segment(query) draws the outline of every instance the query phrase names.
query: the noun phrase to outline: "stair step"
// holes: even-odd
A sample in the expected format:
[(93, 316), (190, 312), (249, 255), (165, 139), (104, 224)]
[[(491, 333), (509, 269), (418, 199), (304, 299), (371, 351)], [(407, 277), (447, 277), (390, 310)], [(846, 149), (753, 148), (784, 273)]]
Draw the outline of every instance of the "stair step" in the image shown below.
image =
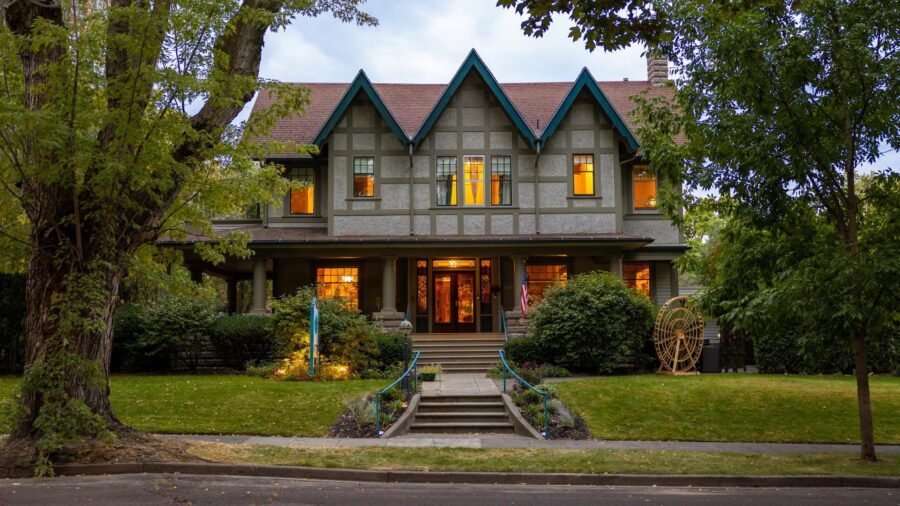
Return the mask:
[(505, 412), (505, 405), (501, 402), (429, 402), (421, 401), (418, 408), (418, 413), (449, 412), (447, 411), (458, 412)]
[(495, 340), (505, 340), (505, 337), (503, 333), (417, 333), (410, 336), (413, 340), (452, 340), (456, 341), (467, 340), (490, 339)]
[(452, 349), (502, 349), (505, 344), (501, 341), (497, 342), (485, 341), (458, 342), (456, 341), (430, 341), (424, 342), (418, 341), (413, 343), (413, 348), (419, 350), (443, 348)]
[(508, 422), (503, 422), (481, 423), (476, 422), (464, 423), (420, 423), (417, 421), (410, 426), (410, 432), (419, 433), (514, 433), (514, 427), (512, 423)]
[[(477, 366), (484, 366), (488, 368), (492, 367), (499, 362), (499, 359), (463, 357), (454, 357), (442, 358), (434, 357), (433, 359), (425, 362), (419, 362), (423, 365), (430, 364), (440, 364), (454, 366), (466, 366), (470, 365)], [(420, 361), (423, 360), (420, 355)]]
[(464, 403), (475, 404), (502, 403), (502, 397), (499, 395), (470, 395), (450, 394), (448, 395), (423, 395), (420, 400), (420, 405), (443, 404), (449, 403), (458, 404)]
[(509, 421), (509, 417), (504, 410), (498, 413), (459, 413), (455, 412), (435, 413), (422, 413), (420, 412), (416, 414), (415, 423), (504, 423)]
[(420, 361), (424, 357), (448, 359), (455, 358), (465, 358), (487, 360), (499, 360), (499, 356), (497, 352), (492, 353), (487, 351), (475, 350), (466, 351), (468, 350), (436, 351), (429, 350), (420, 352)]

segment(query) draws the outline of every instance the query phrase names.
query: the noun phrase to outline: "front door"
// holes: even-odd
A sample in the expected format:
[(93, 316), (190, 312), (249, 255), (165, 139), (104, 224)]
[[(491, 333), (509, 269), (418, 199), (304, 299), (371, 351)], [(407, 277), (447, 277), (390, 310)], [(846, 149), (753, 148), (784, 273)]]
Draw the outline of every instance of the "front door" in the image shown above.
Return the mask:
[(434, 271), (433, 276), (434, 323), (433, 332), (476, 332), (475, 310), (476, 279), (474, 271)]

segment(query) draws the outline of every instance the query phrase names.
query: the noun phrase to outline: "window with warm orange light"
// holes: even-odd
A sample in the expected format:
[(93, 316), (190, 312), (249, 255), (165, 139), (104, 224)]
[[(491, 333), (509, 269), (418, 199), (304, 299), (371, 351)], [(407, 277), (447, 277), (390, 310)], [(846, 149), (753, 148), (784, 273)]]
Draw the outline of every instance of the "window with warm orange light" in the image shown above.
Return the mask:
[(293, 168), (290, 173), (290, 180), (303, 183), (301, 187), (290, 189), (290, 214), (295, 215), (313, 215), (315, 212), (315, 172), (313, 168)]
[(573, 164), (573, 191), (574, 195), (595, 195), (594, 180), (594, 164), (593, 155), (574, 155)]
[(470, 206), (473, 205), (484, 205), (484, 156), (464, 156), (464, 205)]
[(436, 197), (438, 206), (457, 206), (457, 158), (454, 156), (440, 156), (436, 158)]
[(375, 161), (374, 157), (354, 157), (353, 164), (353, 193), (354, 197), (374, 197), (375, 169)]
[(526, 264), (527, 286), (528, 291), (529, 305), (535, 305), (542, 301), (546, 289), (552, 286), (566, 283), (567, 279), (567, 264), (562, 264), (536, 265)]
[(510, 206), (512, 202), (511, 156), (505, 155), (491, 157), (491, 206)]
[(650, 298), (651, 290), (651, 271), (650, 264), (646, 263), (623, 263), (622, 267), (623, 271), (623, 281), (630, 287), (643, 294)]
[(632, 182), (634, 209), (639, 210), (648, 210), (657, 208), (657, 178), (655, 174), (651, 172), (647, 165), (634, 165), (632, 173)]
[(316, 278), (317, 296), (323, 298), (339, 298), (344, 299), (351, 308), (356, 309), (358, 306), (359, 290), (359, 269), (356, 267), (318, 267), (316, 270)]

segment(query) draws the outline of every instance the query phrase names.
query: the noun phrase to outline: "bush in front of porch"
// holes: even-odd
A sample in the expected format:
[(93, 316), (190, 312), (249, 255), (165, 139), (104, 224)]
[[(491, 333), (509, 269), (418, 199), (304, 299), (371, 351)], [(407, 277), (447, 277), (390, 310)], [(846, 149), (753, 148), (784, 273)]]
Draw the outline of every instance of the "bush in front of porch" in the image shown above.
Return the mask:
[(528, 337), (511, 341), (507, 346), (507, 353), (512, 360), (520, 364), (528, 362), (547, 363), (564, 367), (575, 372), (609, 374), (625, 363), (641, 362), (653, 328), (655, 308), (649, 299), (630, 288), (610, 273), (597, 271), (573, 276), (567, 284), (551, 287), (545, 292), (543, 301), (533, 309), (530, 315), (532, 331)]

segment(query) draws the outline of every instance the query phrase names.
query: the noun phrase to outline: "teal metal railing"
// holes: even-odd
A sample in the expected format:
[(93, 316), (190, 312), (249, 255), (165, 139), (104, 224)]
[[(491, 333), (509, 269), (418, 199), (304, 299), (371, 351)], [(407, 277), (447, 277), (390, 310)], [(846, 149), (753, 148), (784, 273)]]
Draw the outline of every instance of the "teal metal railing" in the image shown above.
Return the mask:
[(537, 389), (518, 375), (508, 362), (504, 350), (500, 350), (499, 353), (503, 366), (502, 373), (502, 382), (503, 392), (506, 392), (507, 369), (519, 383), (543, 397), (543, 413), (544, 429), (542, 433), (543, 437), (548, 437), (549, 431), (548, 397), (547, 392)]
[(382, 435), (381, 426), (381, 396), (406, 378), (410, 378), (412, 382), (411, 388), (409, 382), (404, 382), (404, 398), (409, 399), (411, 392), (416, 390), (417, 363), (420, 355), (420, 351), (416, 351), (410, 364), (404, 373), (389, 385), (375, 394), (376, 412), (376, 436)]

